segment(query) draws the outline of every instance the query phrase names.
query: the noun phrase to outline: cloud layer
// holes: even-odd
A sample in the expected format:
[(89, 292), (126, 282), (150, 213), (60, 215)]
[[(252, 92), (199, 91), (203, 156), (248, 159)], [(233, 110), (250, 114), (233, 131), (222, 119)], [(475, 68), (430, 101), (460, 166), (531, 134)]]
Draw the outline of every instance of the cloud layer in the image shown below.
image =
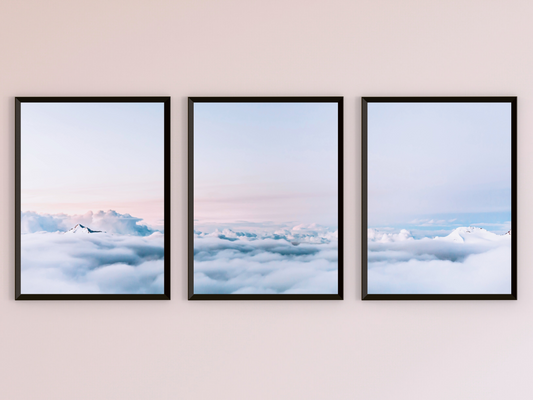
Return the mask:
[(89, 227), (94, 230), (99, 230), (114, 234), (145, 236), (153, 233), (154, 231), (145, 225), (139, 224), (143, 219), (134, 217), (129, 214), (120, 214), (113, 210), (105, 211), (99, 211), (95, 213), (91, 211), (81, 215), (53, 214), (41, 214), (34, 212), (23, 212), (21, 218), (21, 230), (23, 234), (27, 233), (46, 232), (65, 232), (79, 223)]
[(130, 294), (163, 293), (164, 281), (164, 235), (158, 232), (145, 237), (126, 235), (114, 235), (103, 233), (72, 235), (59, 233), (40, 232), (22, 235), (21, 250), (21, 293), (26, 294)]
[(338, 293), (338, 252), (337, 233), (325, 230), (315, 225), (297, 226), (291, 229), (278, 230), (270, 233), (259, 233), (226, 229), (221, 231), (217, 230), (211, 233), (195, 232), (194, 247), (194, 293), (199, 294), (259, 294), (263, 293), (272, 294), (334, 294)]
[(369, 229), (368, 236), (368, 294), (480, 294), (511, 293), (511, 235), (497, 235), (480, 228), (458, 228), (445, 237), (414, 239), (406, 229), (398, 233), (385, 233)]

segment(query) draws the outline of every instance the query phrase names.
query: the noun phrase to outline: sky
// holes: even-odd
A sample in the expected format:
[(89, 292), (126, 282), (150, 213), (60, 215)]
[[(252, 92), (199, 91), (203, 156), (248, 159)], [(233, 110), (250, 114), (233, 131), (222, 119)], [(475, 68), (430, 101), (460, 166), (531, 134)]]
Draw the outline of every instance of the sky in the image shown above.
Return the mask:
[(426, 230), (448, 232), (456, 226), (478, 225), (501, 234), (510, 229), (511, 211), (511, 105), (507, 103), (368, 103), (368, 227), (373, 228), (404, 228), (422, 231)]
[(21, 104), (21, 136), (22, 160), (21, 177), (22, 211), (49, 214), (83, 215), (87, 213), (112, 210), (122, 214), (130, 214), (142, 220), (142, 223), (158, 228), (163, 228), (164, 180), (164, 107), (162, 103), (25, 103)]
[(224, 226), (280, 226), (284, 224), (315, 223), (335, 228), (337, 224), (338, 138), (338, 103), (194, 103), (194, 187), (195, 227), (210, 230)]

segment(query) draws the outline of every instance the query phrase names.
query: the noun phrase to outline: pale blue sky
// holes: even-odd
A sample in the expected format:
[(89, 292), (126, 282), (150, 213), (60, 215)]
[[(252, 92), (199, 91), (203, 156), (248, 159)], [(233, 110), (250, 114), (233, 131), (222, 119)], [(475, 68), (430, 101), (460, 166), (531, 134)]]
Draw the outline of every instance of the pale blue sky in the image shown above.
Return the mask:
[(226, 223), (239, 221), (284, 223), (288, 221), (302, 223), (317, 223), (333, 227), (337, 226), (338, 110), (338, 103), (194, 103), (194, 135), (195, 217), (198, 223)]
[(396, 227), (406, 227), (438, 225), (438, 229), (457, 224), (464, 225), (490, 223), (493, 230), (503, 230), (509, 223), (511, 216), (511, 105), (507, 103), (370, 103), (368, 105), (368, 209), (369, 227), (389, 226)]
[(22, 176), (22, 211), (33, 211), (44, 213), (82, 214), (88, 211), (115, 210), (121, 213), (129, 213), (154, 226), (160, 226), (163, 220), (164, 174), (164, 107), (162, 103), (30, 103), (24, 102), (21, 106)]

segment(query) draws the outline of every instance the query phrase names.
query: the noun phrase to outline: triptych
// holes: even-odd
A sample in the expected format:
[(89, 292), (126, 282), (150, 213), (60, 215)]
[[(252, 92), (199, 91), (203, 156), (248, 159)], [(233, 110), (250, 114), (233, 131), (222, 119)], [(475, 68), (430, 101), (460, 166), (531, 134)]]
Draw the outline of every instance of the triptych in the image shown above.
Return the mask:
[[(170, 299), (171, 272), (184, 267), (169, 250), (176, 240), (188, 241), (188, 300), (343, 300), (345, 284), (361, 286), (362, 300), (517, 299), (517, 97), (362, 97), (361, 102), (361, 152), (357, 159), (345, 160), (345, 137), (360, 134), (344, 131), (344, 97), (189, 97), (188, 102), (188, 186), (176, 187), (171, 178), (171, 155), (170, 97), (19, 97), (15, 99), (16, 186), (15, 217), (15, 300)], [(171, 186), (174, 194), (188, 198), (188, 237), (171, 236)], [(360, 222), (344, 220), (344, 185), (360, 188), (361, 203), (346, 205), (362, 209)], [(344, 248), (359, 256), (345, 267), (360, 272), (360, 281), (344, 282)], [(344, 176), (345, 165), (361, 164), (361, 178), (349, 183)], [(343, 235), (348, 225), (356, 234), (347, 241)]]

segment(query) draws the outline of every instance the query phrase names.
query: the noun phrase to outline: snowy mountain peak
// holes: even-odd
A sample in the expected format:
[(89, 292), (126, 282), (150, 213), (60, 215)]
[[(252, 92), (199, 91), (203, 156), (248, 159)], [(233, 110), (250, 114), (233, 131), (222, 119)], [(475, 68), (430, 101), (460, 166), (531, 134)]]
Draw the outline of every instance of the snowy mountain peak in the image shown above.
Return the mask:
[(65, 233), (69, 234), (87, 234), (98, 233), (102, 233), (102, 231), (99, 231), (93, 230), (81, 224), (76, 224), (75, 226)]
[(399, 242), (403, 241), (420, 240), (426, 241), (431, 240), (459, 243), (478, 243), (498, 241), (508, 241), (511, 237), (511, 230), (504, 234), (498, 234), (479, 227), (468, 226), (468, 227), (457, 227), (446, 236), (422, 236), (421, 239), (417, 239), (407, 230), (403, 229), (398, 233), (394, 233), (391, 228), (387, 228), (388, 232), (384, 232), (370, 227), (367, 232), (367, 238), (369, 242), (380, 243)]
[(454, 232), (463, 233), (472, 233), (489, 232), (483, 228), (468, 226), (470, 227), (460, 227), (455, 229)]
[(471, 227), (461, 227), (457, 228), (453, 231), (447, 236), (443, 238), (438, 238), (440, 239), (457, 242), (467, 242), (488, 241), (492, 241), (500, 239), (500, 235), (490, 232), (483, 228), (475, 227), (469, 226)]

